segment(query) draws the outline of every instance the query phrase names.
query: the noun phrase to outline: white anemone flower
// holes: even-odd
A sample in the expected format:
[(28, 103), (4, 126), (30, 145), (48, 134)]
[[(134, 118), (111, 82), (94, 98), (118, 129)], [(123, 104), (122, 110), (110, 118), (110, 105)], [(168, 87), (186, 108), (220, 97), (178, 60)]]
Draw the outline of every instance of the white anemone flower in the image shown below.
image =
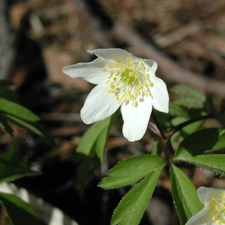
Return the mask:
[(200, 187), (198, 190), (198, 194), (201, 202), (204, 204), (204, 208), (198, 213), (192, 217), (188, 221), (185, 225), (225, 225), (225, 190), (223, 189), (216, 189), (212, 188)]
[(120, 107), (124, 123), (123, 128), (123, 135), (130, 141), (135, 141), (141, 139), (145, 133), (150, 117), (152, 110), (152, 106), (157, 110), (167, 113), (168, 111), (169, 98), (167, 88), (164, 82), (155, 76), (155, 74), (157, 67), (157, 63), (152, 60), (139, 58), (122, 49), (115, 48), (101, 49), (87, 51), (98, 56), (94, 61), (86, 63), (80, 63), (64, 67), (63, 72), (73, 78), (82, 78), (91, 83), (96, 85), (89, 94), (81, 111), (81, 118), (86, 124), (90, 124), (108, 117), (111, 115)]

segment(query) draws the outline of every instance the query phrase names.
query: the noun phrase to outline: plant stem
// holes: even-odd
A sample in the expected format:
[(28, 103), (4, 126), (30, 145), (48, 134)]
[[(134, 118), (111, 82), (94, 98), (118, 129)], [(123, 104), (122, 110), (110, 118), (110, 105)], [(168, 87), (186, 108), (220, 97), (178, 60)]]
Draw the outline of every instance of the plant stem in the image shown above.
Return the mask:
[(192, 123), (202, 120), (210, 118), (212, 118), (212, 115), (210, 114), (208, 114), (204, 116), (201, 116), (194, 118), (188, 120), (176, 126), (170, 131), (169, 135), (169, 139), (171, 139), (172, 135), (186, 126)]
[(154, 122), (158, 129), (161, 135), (162, 139), (166, 140), (167, 138), (159, 123), (157, 119), (157, 117), (156, 117), (154, 112), (152, 112), (152, 117), (154, 121)]
[(166, 136), (158, 121), (156, 116), (154, 112), (152, 113), (152, 117), (157, 128), (160, 134), (156, 134), (156, 132), (154, 132), (159, 138), (161, 142), (161, 145), (164, 151), (166, 160), (170, 165), (171, 163), (171, 157), (174, 153), (174, 151), (170, 142), (169, 141), (168, 136)]

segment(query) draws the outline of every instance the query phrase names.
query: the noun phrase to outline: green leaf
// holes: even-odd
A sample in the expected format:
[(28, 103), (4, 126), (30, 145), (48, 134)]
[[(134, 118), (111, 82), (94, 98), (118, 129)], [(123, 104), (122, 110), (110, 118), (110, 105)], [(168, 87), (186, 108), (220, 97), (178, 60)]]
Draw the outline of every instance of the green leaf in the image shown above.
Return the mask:
[(106, 143), (107, 139), (110, 126), (110, 123), (109, 125), (105, 127), (97, 138), (95, 143), (94, 147), (96, 154), (100, 161), (101, 163), (103, 160), (103, 158), (105, 150)]
[(54, 141), (50, 135), (49, 134), (47, 130), (42, 125), (35, 122), (31, 122), (23, 120), (19, 118), (9, 115), (7, 115), (7, 119), (11, 122), (16, 124), (24, 128), (29, 131), (33, 132), (33, 133), (46, 139), (50, 144), (55, 145), (56, 145)]
[(76, 150), (77, 155), (76, 162), (78, 162), (87, 156), (94, 156), (97, 152), (97, 156), (101, 159), (103, 158), (103, 154), (104, 152), (108, 134), (109, 129), (112, 122), (112, 116), (100, 121), (97, 122), (89, 128), (85, 134)]
[(85, 158), (81, 161), (79, 163), (76, 169), (76, 179), (78, 184), (79, 182), (79, 186), (78, 190), (81, 198), (83, 198), (83, 194), (85, 186), (87, 182), (86, 181), (88, 170), (88, 169), (90, 166), (92, 162), (92, 159), (88, 157)]
[[(179, 141), (181, 141), (186, 137), (194, 132), (200, 127), (201, 127), (205, 120), (201, 120), (191, 123), (188, 125), (184, 127), (180, 130), (174, 133), (171, 140), (173, 141), (178, 138), (179, 138)], [(187, 121), (188, 121), (188, 119), (183, 117), (175, 117), (175, 118), (171, 120), (171, 122), (173, 126), (174, 127)]]
[(206, 100), (206, 97), (201, 93), (197, 90), (189, 86), (188, 86), (181, 84), (182, 85), (177, 85), (175, 86), (171, 89), (170, 90), (175, 93), (182, 97), (184, 97), (176, 100), (177, 101), (176, 104), (186, 106), (184, 107), (193, 108), (201, 108), (203, 107)]
[(146, 176), (150, 173), (157, 170), (165, 165), (165, 160), (160, 157), (152, 155), (140, 155), (142, 156), (138, 156), (130, 158), (120, 162), (113, 168), (107, 173), (107, 177), (103, 178), (99, 185), (101, 188), (108, 189), (116, 188), (128, 185), (138, 181), (139, 180)]
[(40, 120), (40, 118), (32, 112), (26, 108), (18, 104), (3, 98), (0, 98), (0, 111), (4, 112), (5, 113), (12, 115), (15, 117), (20, 118), (20, 119), (32, 122), (35, 122)]
[(105, 147), (109, 131), (109, 130), (117, 115), (115, 114), (105, 119), (97, 122), (89, 128), (85, 134), (76, 150), (75, 163), (79, 163), (76, 172), (76, 176), (77, 180), (80, 185), (80, 190), (79, 188), (80, 195), (82, 195), (86, 181), (86, 177), (88, 169), (88, 168), (93, 161), (96, 155), (101, 163), (102, 162), (105, 150)]
[(19, 150), (17, 148), (13, 147), (12, 148), (7, 150), (1, 158), (0, 161), (0, 183), (5, 182), (13, 181), (20, 178), (28, 176), (32, 176), (41, 175), (39, 174), (41, 173), (32, 171), (26, 167), (27, 163), (26, 158), (21, 158), (21, 154)]
[(171, 176), (172, 192), (173, 197), (175, 205), (181, 225), (184, 225), (187, 221), (190, 218), (194, 215), (198, 213), (203, 207), (203, 205), (200, 201), (198, 197), (196, 189), (193, 184), (185, 174), (178, 168), (174, 165), (172, 165), (170, 169)]
[(186, 162), (208, 170), (210, 170), (216, 173), (218, 173), (222, 175), (225, 175), (225, 155), (223, 154), (211, 155), (213, 154), (206, 154), (206, 155), (190, 156), (192, 155), (187, 156), (182, 159), (178, 160), (181, 161)]
[(150, 154), (153, 155), (160, 156), (161, 155), (163, 151), (161, 143), (155, 143), (153, 146)]
[(200, 130), (190, 135), (181, 142), (175, 154), (174, 160), (182, 160), (186, 158), (188, 156), (194, 156), (208, 152), (216, 151), (225, 148), (225, 129), (219, 128), (207, 128), (209, 129)]
[(5, 211), (6, 212), (9, 219), (11, 225), (42, 225), (35, 211), (31, 206), (31, 205), (25, 202), (16, 196), (11, 194), (0, 193), (0, 202)]
[(135, 225), (139, 224), (139, 223), (141, 219), (154, 190), (160, 175), (163, 168), (163, 165), (156, 170), (156, 171), (151, 173), (147, 176), (129, 191), (121, 201), (115, 210), (111, 220), (110, 225)]
[(8, 133), (12, 136), (13, 136), (13, 130), (8, 120), (8, 119), (4, 113), (0, 113), (0, 123)]
[(187, 118), (189, 118), (189, 114), (186, 108), (177, 104), (176, 103), (175, 101), (171, 101), (169, 105), (169, 111), (172, 116), (177, 116)]
[(176, 85), (170, 90), (173, 92), (177, 94), (177, 98), (170, 102), (170, 114), (173, 116), (180, 116), (188, 118), (192, 118), (198, 116), (204, 115), (211, 107), (207, 101), (205, 96), (195, 89), (189, 86), (183, 85)]

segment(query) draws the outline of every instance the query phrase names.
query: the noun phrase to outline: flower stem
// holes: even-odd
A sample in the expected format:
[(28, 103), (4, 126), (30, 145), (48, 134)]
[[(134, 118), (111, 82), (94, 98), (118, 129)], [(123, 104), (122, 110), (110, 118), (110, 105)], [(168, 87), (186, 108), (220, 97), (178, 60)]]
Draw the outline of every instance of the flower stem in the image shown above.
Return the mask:
[(166, 159), (168, 163), (172, 163), (171, 158), (173, 156), (174, 152), (173, 145), (172, 147), (171, 139), (174, 133), (175, 133), (183, 128), (188, 125), (201, 120), (207, 119), (212, 117), (212, 114), (210, 113), (206, 115), (190, 119), (176, 126), (170, 131), (168, 135), (165, 135), (165, 134), (158, 121), (156, 116), (153, 111), (152, 113), (152, 117), (155, 124), (159, 132), (158, 135), (153, 127), (149, 125), (149, 129), (154, 130), (154, 132), (159, 138), (161, 142), (165, 155)]
[(161, 142), (161, 145), (164, 151), (165, 155), (165, 157), (168, 163), (170, 164), (172, 163), (171, 161), (171, 157), (174, 153), (174, 151), (170, 142), (169, 141), (168, 136), (166, 136), (158, 121), (158, 120), (154, 112), (152, 112), (152, 117), (155, 124), (157, 128), (160, 133), (160, 134), (157, 135), (159, 138)]
[(162, 139), (166, 140), (167, 138), (159, 123), (156, 116), (154, 112), (152, 112), (152, 117), (154, 121), (154, 122), (158, 129), (161, 135)]
[(208, 115), (201, 116), (194, 118), (188, 120), (176, 126), (170, 131), (169, 135), (169, 139), (171, 139), (172, 135), (186, 126), (192, 123), (202, 120), (207, 119), (212, 117), (212, 115), (210, 114), (206, 114)]

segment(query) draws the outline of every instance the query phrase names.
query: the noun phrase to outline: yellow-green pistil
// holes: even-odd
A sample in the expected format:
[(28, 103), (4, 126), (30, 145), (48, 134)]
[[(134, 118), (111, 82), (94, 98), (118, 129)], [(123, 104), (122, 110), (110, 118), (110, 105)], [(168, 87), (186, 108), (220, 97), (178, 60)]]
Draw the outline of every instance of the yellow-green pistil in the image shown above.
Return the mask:
[(209, 205), (211, 209), (209, 212), (212, 216), (212, 220), (218, 224), (219, 225), (224, 225), (225, 223), (225, 194), (220, 194), (220, 197), (214, 198), (216, 197), (212, 197), (210, 200), (210, 204)]
[(103, 68), (102, 71), (105, 72), (109, 72), (109, 75), (106, 81), (106, 84), (109, 84), (109, 88), (108, 93), (110, 94), (114, 94), (117, 101), (120, 105), (122, 102), (126, 103), (130, 103), (134, 106), (137, 107), (139, 101), (144, 101), (144, 97), (151, 96), (150, 89), (153, 85), (149, 78), (147, 74), (147, 69), (142, 61), (134, 62), (131, 58), (127, 58), (126, 63), (122, 63), (118, 61), (113, 64)]

